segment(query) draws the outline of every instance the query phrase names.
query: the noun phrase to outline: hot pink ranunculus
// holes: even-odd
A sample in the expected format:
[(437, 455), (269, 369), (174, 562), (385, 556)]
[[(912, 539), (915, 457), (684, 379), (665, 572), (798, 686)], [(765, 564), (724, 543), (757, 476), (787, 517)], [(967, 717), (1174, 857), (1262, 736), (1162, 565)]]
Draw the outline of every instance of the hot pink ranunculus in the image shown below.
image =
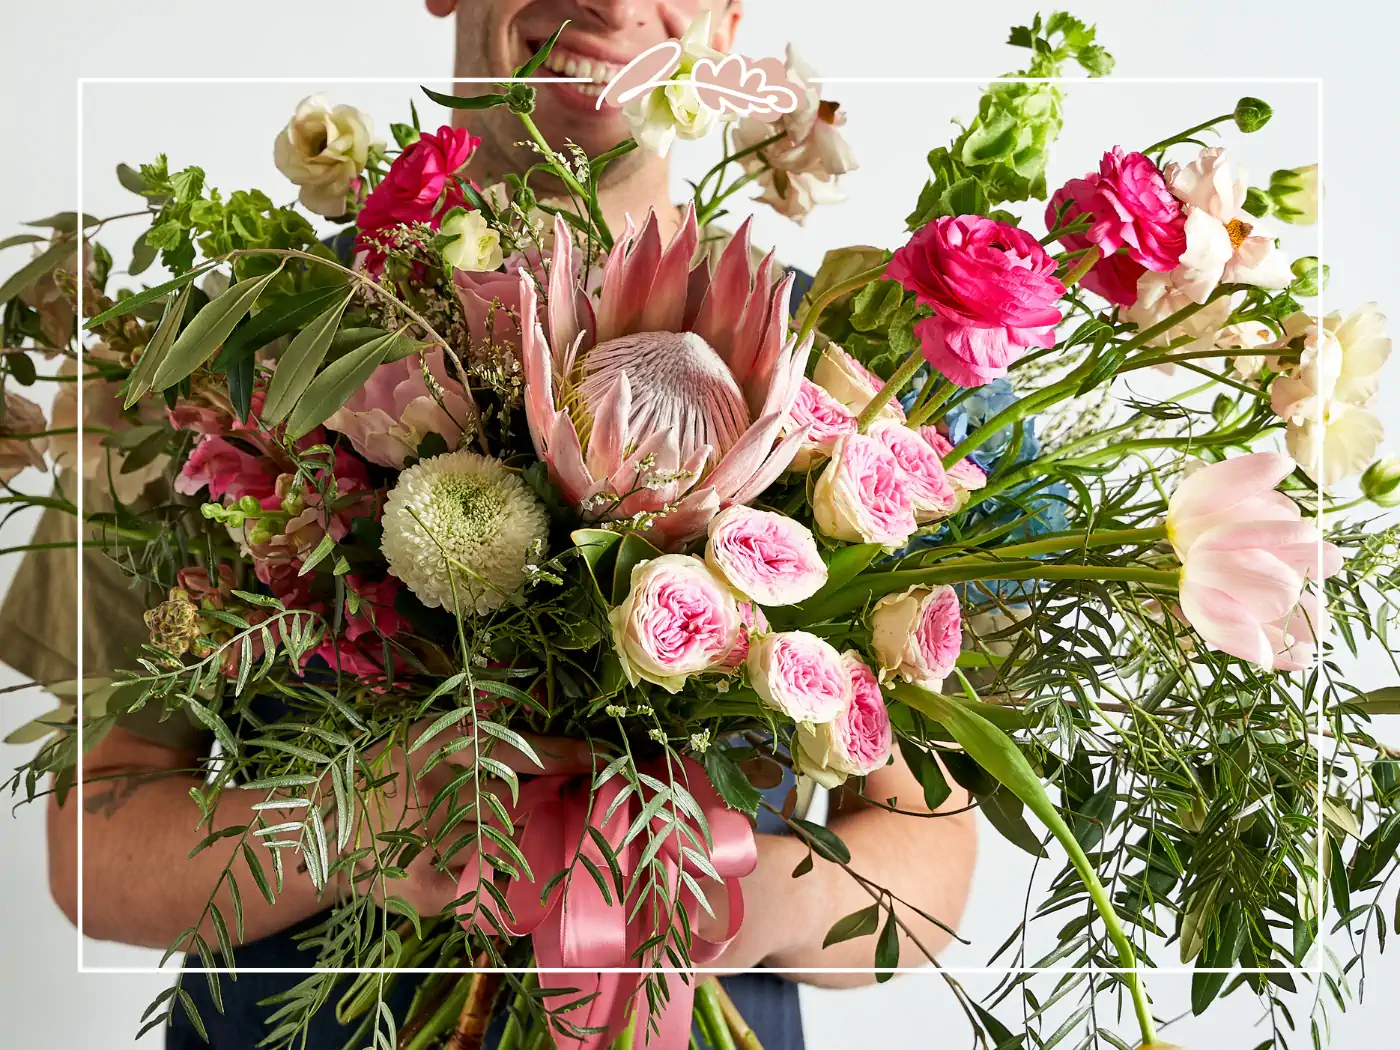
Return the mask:
[(962, 386), (981, 385), (1006, 374), (1008, 367), (1030, 347), (1048, 348), (1055, 344), (1054, 328), (1063, 317), (1056, 305), (1066, 292), (1063, 285), (1054, 275), (1056, 263), (1029, 233), (978, 215), (939, 217), (921, 228), (891, 259), (884, 276), (915, 292), (920, 302), (934, 309), (936, 315), (915, 324), (927, 361), (951, 381)]
[(393, 226), (420, 222), (435, 226), (440, 215), (463, 202), (461, 191), (451, 179), (468, 161), (482, 140), (463, 129), (444, 125), (437, 132), (424, 134), (395, 160), (381, 182), (369, 195), (355, 222), (362, 235)]
[[(950, 468), (945, 468), (946, 475), (951, 483), (964, 494), (984, 488), (987, 482), (987, 474), (968, 457), (964, 457)], [(941, 459), (953, 450), (953, 446), (946, 436), (933, 425), (926, 425), (920, 428), (920, 435)]]
[(790, 411), (787, 432), (791, 432), (803, 426), (808, 426), (807, 435), (791, 464), (791, 469), (805, 470), (821, 459), (829, 458), (836, 441), (841, 436), (855, 432), (857, 416), (826, 389), (803, 377), (798, 395)]
[(463, 433), (474, 425), (477, 412), (470, 392), (448, 374), (441, 348), (427, 353), (428, 368), (441, 389), (441, 404), (427, 387), (417, 355), (381, 365), (325, 423), (327, 428), (347, 435), (356, 451), (374, 464), (402, 469), (407, 459), (417, 456), (418, 445), (430, 434), (441, 435), (449, 452), (456, 449)]
[(824, 639), (803, 631), (790, 631), (764, 635), (752, 641), (746, 663), (751, 685), (767, 705), (783, 713), (798, 723), (817, 724), (833, 721), (851, 703), (852, 687), (849, 674), (838, 651)]
[(866, 776), (885, 766), (893, 750), (892, 726), (876, 675), (855, 651), (848, 650), (841, 655), (852, 685), (852, 701), (839, 716), (831, 722), (797, 728), (794, 756), (803, 774), (829, 788), (836, 787), (849, 776)]
[(709, 524), (705, 561), (741, 595), (763, 605), (772, 607), (796, 604), (814, 595), (826, 582), (827, 570), (810, 531), (798, 521), (781, 514), (736, 505), (722, 511)]
[(1319, 543), (1316, 522), (1303, 519), (1297, 504), (1274, 487), (1296, 467), (1291, 457), (1278, 453), (1264, 452), (1235, 457), (1200, 469), (1183, 480), (1169, 502), (1166, 526), (1168, 539), (1182, 564), (1179, 595), (1182, 614), (1209, 646), (1265, 668), (1293, 670), (1323, 626), (1321, 610), (1310, 605), (1306, 587), (1341, 570), (1341, 551), (1329, 542)]
[(722, 666), (739, 641), (741, 623), (738, 603), (726, 582), (699, 558), (671, 553), (641, 563), (632, 570), (628, 597), (610, 613), (614, 645), (627, 677), (634, 684), (644, 679), (677, 693), (689, 676)]
[(883, 597), (874, 605), (869, 617), (872, 636), (871, 645), (879, 661), (882, 680), (895, 676), (916, 685), (937, 691), (955, 665), (962, 644), (961, 613), (957, 594), (951, 586), (915, 586), (904, 592)]
[(831, 462), (824, 468), (813, 490), (812, 504), (815, 522), (821, 532), (830, 537), (849, 541), (878, 543), (890, 548), (902, 547), (917, 528), (913, 495), (908, 477), (896, 458), (882, 442), (869, 435), (854, 433), (838, 438)]
[(1065, 202), (1072, 202), (1058, 221), (1065, 226), (1087, 215), (1092, 220), (1086, 232), (1061, 238), (1060, 243), (1069, 251), (1097, 247), (1104, 256), (1081, 281), (1086, 288), (1119, 305), (1130, 306), (1135, 300), (1138, 279), (1144, 271), (1167, 272), (1175, 268), (1186, 246), (1184, 210), (1155, 165), (1141, 153), (1125, 153), (1117, 145), (1102, 157), (1098, 171), (1070, 181), (1053, 195), (1044, 215), (1047, 227), (1053, 228)]
[(916, 432), (903, 424), (890, 420), (877, 420), (870, 430), (870, 435), (880, 441), (895, 457), (908, 480), (916, 521), (922, 524), (948, 516), (958, 507), (959, 497), (942, 465), (940, 455)]

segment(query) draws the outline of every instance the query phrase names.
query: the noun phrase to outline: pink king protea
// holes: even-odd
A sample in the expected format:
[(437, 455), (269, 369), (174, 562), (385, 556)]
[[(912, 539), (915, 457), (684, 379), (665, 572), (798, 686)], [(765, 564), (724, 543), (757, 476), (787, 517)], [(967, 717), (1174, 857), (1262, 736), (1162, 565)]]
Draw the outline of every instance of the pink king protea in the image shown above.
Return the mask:
[[(780, 438), (803, 376), (811, 344), (785, 339), (792, 276), (773, 282), (771, 254), (751, 269), (747, 222), (725, 249), (712, 275), (704, 259), (692, 267), (700, 236), (692, 208), (675, 238), (663, 249), (656, 216), (651, 213), (639, 234), (630, 222), (607, 258), (596, 308), (576, 288), (568, 227), (556, 219), (545, 322), (524, 325), (521, 350), (526, 386), (526, 414), (535, 449), (566, 499), (593, 520), (641, 517), (639, 524), (658, 545), (671, 550), (704, 532), (708, 522), (722, 507), (752, 501), (788, 466), (807, 435), (805, 425)], [(536, 292), (528, 277), (522, 276), (521, 318), (536, 317)]]

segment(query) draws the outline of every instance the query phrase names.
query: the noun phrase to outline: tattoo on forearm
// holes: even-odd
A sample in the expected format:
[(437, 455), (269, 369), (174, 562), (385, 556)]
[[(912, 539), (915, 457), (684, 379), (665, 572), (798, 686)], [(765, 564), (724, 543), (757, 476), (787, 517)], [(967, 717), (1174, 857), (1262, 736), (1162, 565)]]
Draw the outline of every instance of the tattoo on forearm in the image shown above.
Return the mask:
[(132, 776), (113, 781), (110, 785), (92, 788), (84, 796), (84, 811), (91, 815), (111, 816), (130, 798), (147, 778), (143, 776)]

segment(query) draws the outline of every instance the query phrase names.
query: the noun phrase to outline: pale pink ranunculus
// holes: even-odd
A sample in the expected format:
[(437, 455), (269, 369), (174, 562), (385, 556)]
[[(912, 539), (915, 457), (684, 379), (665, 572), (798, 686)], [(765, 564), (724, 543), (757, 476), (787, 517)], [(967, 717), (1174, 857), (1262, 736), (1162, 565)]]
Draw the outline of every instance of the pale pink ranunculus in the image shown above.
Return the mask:
[[(1199, 469), (1182, 481), (1168, 504), (1167, 535), (1181, 563), (1180, 602), (1183, 615), (1209, 646), (1265, 668), (1293, 669), (1303, 645), (1316, 644), (1296, 628), (1299, 604), (1306, 604), (1307, 583), (1324, 579), (1340, 570), (1342, 558), (1339, 549), (1329, 542), (1319, 542), (1316, 522), (1304, 520), (1297, 505), (1274, 487), (1294, 469), (1294, 460), (1280, 453), (1265, 452), (1239, 456)], [(1316, 608), (1310, 630), (1322, 626)]]
[[(984, 488), (987, 483), (987, 473), (968, 457), (964, 457), (945, 471), (950, 482), (956, 489), (961, 490), (960, 500), (967, 493)], [(953, 449), (952, 442), (933, 425), (926, 425), (920, 428), (920, 434), (940, 458), (946, 457)]]
[(877, 677), (855, 651), (848, 650), (841, 655), (852, 685), (852, 701), (839, 716), (831, 722), (799, 726), (795, 735), (796, 747), (793, 752), (795, 763), (801, 773), (829, 789), (838, 786), (850, 776), (866, 776), (884, 767), (894, 749), (891, 723)]
[(812, 507), (817, 528), (827, 536), (848, 541), (877, 543), (890, 548), (902, 547), (917, 528), (914, 512), (914, 500), (908, 477), (893, 454), (875, 437), (856, 433), (844, 436), (836, 442), (831, 461), (823, 470), (813, 490)]
[(807, 434), (790, 466), (793, 470), (808, 470), (817, 462), (830, 457), (837, 438), (856, 431), (856, 414), (820, 385), (804, 377), (797, 397), (793, 404), (785, 432), (792, 432), (806, 425)]
[(402, 469), (408, 459), (418, 456), (418, 445), (430, 434), (442, 435), (448, 451), (456, 450), (464, 432), (470, 432), (476, 421), (476, 408), (469, 392), (447, 373), (441, 348), (427, 352), (428, 367), (441, 392), (441, 404), (425, 382), (419, 358), (415, 355), (379, 366), (364, 385), (326, 420), (325, 427), (346, 434), (356, 451), (374, 464)]
[(845, 710), (852, 700), (851, 679), (840, 654), (828, 641), (806, 632), (791, 631), (766, 634), (752, 640), (746, 663), (751, 685), (765, 703), (799, 723), (818, 724), (833, 721)]
[[(884, 385), (884, 381), (836, 344), (829, 344), (822, 352), (813, 370), (813, 381), (855, 415), (860, 414)], [(879, 411), (880, 418), (889, 415), (902, 421), (906, 413), (896, 398), (891, 397), (886, 406)]]
[(944, 585), (931, 587), (919, 585), (899, 594), (886, 595), (877, 602), (870, 612), (871, 645), (880, 664), (881, 681), (896, 677), (930, 690), (939, 691), (947, 675), (951, 673), (961, 649), (962, 636), (960, 604), (954, 588)]
[(934, 316), (915, 325), (927, 362), (954, 383), (963, 386), (979, 386), (999, 377), (1030, 347), (1049, 348), (1055, 344), (1054, 328), (1063, 318), (1058, 305), (1066, 290), (1054, 275), (1057, 264), (1032, 235), (1008, 224), (975, 215), (937, 217), (915, 233), (908, 243), (894, 253), (884, 276), (915, 292), (920, 302), (934, 309)]
[(759, 510), (743, 505), (734, 505), (719, 513), (709, 524), (705, 561), (726, 580), (737, 593), (762, 605), (773, 607), (796, 604), (814, 595), (826, 582), (827, 570), (810, 531), (799, 522), (782, 514)]
[(942, 465), (941, 457), (917, 432), (898, 422), (886, 420), (876, 422), (870, 429), (869, 434), (879, 441), (892, 453), (907, 477), (916, 522), (922, 524), (945, 518), (957, 509), (960, 498)]
[(633, 685), (645, 680), (677, 693), (690, 676), (721, 667), (738, 642), (742, 625), (738, 603), (728, 585), (698, 557), (668, 553), (633, 567), (627, 598), (610, 612), (614, 645), (626, 676)]

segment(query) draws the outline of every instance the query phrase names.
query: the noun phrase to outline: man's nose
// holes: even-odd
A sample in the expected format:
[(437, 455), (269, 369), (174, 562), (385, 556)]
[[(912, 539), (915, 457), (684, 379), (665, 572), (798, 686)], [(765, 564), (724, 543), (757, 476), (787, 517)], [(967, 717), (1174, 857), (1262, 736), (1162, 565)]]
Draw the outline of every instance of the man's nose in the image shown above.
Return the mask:
[(582, 13), (590, 16), (603, 26), (616, 29), (644, 25), (648, 20), (647, 11), (648, 5), (637, 0), (576, 0), (578, 7)]

